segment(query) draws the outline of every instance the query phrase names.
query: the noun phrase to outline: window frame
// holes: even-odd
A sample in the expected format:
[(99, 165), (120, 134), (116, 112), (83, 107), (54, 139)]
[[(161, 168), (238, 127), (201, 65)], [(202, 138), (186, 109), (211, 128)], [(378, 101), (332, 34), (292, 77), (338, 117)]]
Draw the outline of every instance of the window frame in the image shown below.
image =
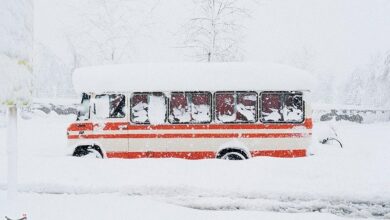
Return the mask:
[(132, 92), (130, 96), (128, 100), (129, 100), (129, 121), (134, 124), (147, 125), (151, 125), (151, 124), (148, 117), (148, 122), (134, 122), (133, 120), (132, 107), (133, 109), (132, 103), (132, 99), (134, 95), (147, 95), (147, 99), (148, 103), (147, 103), (149, 106), (149, 95), (157, 94), (161, 94), (165, 101), (166, 110), (165, 113), (164, 124), (166, 124), (168, 119), (168, 115), (169, 101), (165, 93), (161, 92)]
[[(217, 124), (253, 124), (258, 122), (259, 118), (259, 93), (255, 91), (252, 90), (248, 91), (243, 91), (239, 90), (241, 91), (218, 91), (214, 92), (213, 103), (214, 108), (213, 111), (213, 122)], [(236, 104), (237, 106), (238, 97), (237, 97), (239, 93), (252, 93), (256, 95), (255, 112), (255, 120), (253, 121), (239, 121), (227, 122), (217, 121), (216, 102), (216, 95), (219, 94), (231, 94), (229, 93), (233, 93), (234, 97), (234, 109), (235, 113), (237, 113)]]
[[(259, 106), (258, 110), (259, 120), (261, 123), (268, 124), (300, 124), (304, 123), (306, 119), (305, 102), (304, 98), (303, 97), (303, 92), (301, 91), (262, 91), (259, 93), (258, 100)], [(288, 94), (297, 95), (301, 95), (302, 99), (302, 113), (303, 111), (302, 117), (302, 121), (264, 121), (262, 115), (262, 95), (265, 94), (281, 94), (283, 95), (282, 102), (282, 108), (284, 108), (285, 104), (285, 99), (286, 101), (285, 95)]]
[[(168, 122), (171, 124), (211, 124), (213, 121), (213, 111), (212, 113), (213, 105), (213, 96), (212, 92), (206, 91), (172, 91), (171, 93), (170, 91), (170, 96), (168, 106)], [(184, 94), (184, 95), (187, 100), (187, 95), (190, 94), (207, 94), (209, 98), (210, 102), (209, 100), (210, 107), (209, 105), (210, 116), (210, 120), (208, 121), (198, 122), (194, 121), (184, 122), (173, 122), (170, 120), (171, 108), (171, 100), (172, 94), (176, 94), (174, 93)], [(189, 103), (189, 100), (186, 101)], [(190, 112), (191, 114), (193, 113), (191, 112)], [(192, 99), (191, 101), (192, 104)], [(192, 98), (192, 96), (190, 97)]]

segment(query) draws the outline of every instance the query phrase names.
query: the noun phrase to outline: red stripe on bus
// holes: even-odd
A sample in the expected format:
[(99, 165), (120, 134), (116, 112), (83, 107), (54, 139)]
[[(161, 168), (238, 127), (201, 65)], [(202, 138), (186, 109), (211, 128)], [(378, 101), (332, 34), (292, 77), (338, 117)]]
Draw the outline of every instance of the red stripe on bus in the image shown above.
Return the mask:
[(200, 159), (215, 158), (216, 156), (215, 152), (207, 151), (203, 151), (205, 152), (107, 152), (106, 154), (108, 158), (126, 158), (130, 159), (141, 158), (173, 158), (194, 159)]
[[(211, 151), (202, 151), (200, 152), (107, 152), (106, 154), (108, 158), (126, 158), (130, 159), (143, 158), (171, 158), (194, 159), (207, 159), (216, 157), (216, 153)], [(264, 156), (277, 157), (289, 158), (298, 157), (306, 157), (306, 149), (298, 149), (296, 150), (273, 150), (251, 151), (252, 157)]]
[(300, 149), (296, 150), (274, 150), (260, 151), (262, 150), (256, 151), (251, 151), (251, 153), (253, 157), (262, 156), (281, 157), (305, 157), (306, 155), (306, 150), (304, 149)]
[[(208, 130), (212, 129), (219, 130), (242, 129), (290, 129), (300, 127), (304, 127), (308, 129), (312, 129), (312, 119), (305, 119), (305, 122), (301, 124), (284, 123), (266, 124), (180, 124), (174, 125), (170, 124), (162, 125), (137, 125), (131, 124), (127, 122), (106, 122), (103, 130)], [(93, 124), (91, 123), (74, 123), (69, 126), (68, 131), (93, 130)], [(120, 127), (125, 126), (125, 129)], [(81, 128), (80, 124), (82, 124)]]
[(209, 133), (183, 134), (177, 133), (179, 134), (100, 134), (78, 135), (69, 135), (67, 139), (91, 139), (106, 138), (110, 139), (119, 138), (297, 138), (306, 137), (311, 135), (311, 133), (248, 133), (244, 134), (236, 133)]
[(91, 123), (72, 123), (70, 126), (69, 124), (68, 131), (92, 131), (93, 129), (93, 124)]

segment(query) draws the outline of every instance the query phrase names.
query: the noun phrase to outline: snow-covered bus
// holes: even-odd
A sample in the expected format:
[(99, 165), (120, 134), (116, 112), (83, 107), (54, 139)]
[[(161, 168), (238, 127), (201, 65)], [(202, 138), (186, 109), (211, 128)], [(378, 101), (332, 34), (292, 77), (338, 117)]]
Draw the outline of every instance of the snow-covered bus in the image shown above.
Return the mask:
[(67, 128), (69, 146), (73, 156), (90, 156), (100, 158), (176, 158), (194, 159), (215, 158), (240, 160), (258, 156), (289, 157), (304, 157), (311, 142), (312, 124), (309, 96), (310, 90), (310, 75), (303, 71), (293, 68), (275, 64), (233, 63), (195, 63), (149, 64), (148, 63), (80, 68), (73, 73), (73, 81), (75, 90), (83, 94), (77, 120)]

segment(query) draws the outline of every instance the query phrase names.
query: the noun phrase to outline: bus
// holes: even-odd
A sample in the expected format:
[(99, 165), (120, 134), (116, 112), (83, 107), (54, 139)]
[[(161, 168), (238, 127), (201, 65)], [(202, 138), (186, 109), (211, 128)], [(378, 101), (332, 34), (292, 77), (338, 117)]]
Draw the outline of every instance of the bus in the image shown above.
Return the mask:
[(306, 156), (312, 134), (312, 123), (310, 101), (311, 75), (299, 69), (277, 64), (239, 63), (173, 63), (169, 64), (149, 63), (130, 64), (87, 67), (74, 70), (73, 81), (75, 89), (82, 97), (76, 121), (67, 127), (67, 136), (71, 155), (81, 157), (108, 158), (172, 158), (195, 159), (217, 158), (231, 160), (242, 160), (260, 156), (282, 157), (289, 158)]

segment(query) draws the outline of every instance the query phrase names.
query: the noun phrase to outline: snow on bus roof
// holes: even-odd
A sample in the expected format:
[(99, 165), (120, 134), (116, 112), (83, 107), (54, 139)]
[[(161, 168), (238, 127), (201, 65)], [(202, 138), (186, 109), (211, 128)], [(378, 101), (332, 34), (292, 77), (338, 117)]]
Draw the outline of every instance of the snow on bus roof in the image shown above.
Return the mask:
[(135, 64), (125, 64), (87, 67), (76, 69), (73, 75), (73, 81), (74, 87), (78, 93), (85, 92), (99, 93), (110, 92), (136, 92), (159, 91), (237, 91), (260, 90), (277, 90), (281, 91), (288, 90), (310, 90), (314, 81), (312, 75), (302, 70), (287, 66), (278, 64), (248, 63), (137, 63)]

